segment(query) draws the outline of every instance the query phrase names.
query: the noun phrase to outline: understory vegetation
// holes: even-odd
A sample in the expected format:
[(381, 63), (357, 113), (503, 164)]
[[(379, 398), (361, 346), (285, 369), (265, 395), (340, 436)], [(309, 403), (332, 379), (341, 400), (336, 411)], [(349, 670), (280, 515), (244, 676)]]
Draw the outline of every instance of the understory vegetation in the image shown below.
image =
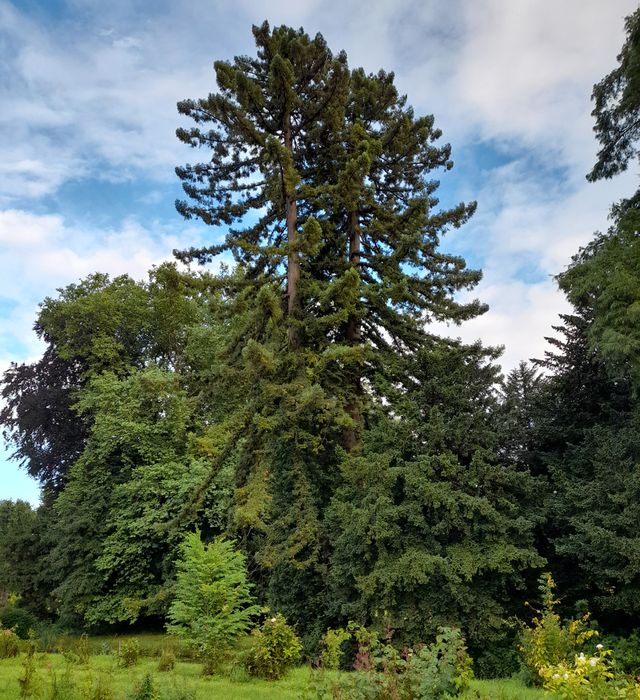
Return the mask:
[[(443, 238), (474, 215), (475, 202), (440, 207), (437, 178), (454, 165), (432, 116), (417, 116), (395, 86), (393, 73), (349, 69), (345, 53), (333, 54), (321, 35), (265, 24), (253, 28), (257, 54), (215, 63), (217, 93), (177, 105), (191, 125), (176, 132), (182, 143), (204, 152), (203, 161), (176, 168), (186, 198), (175, 203), (179, 214), (209, 227), (211, 245), (174, 252), (177, 260), (154, 267), (145, 281), (96, 273), (43, 300), (34, 328), (45, 350), (34, 362), (11, 365), (3, 375), (0, 421), (17, 460), (42, 486), (40, 505), (0, 500), (0, 694), (2, 698), (184, 700), (209, 697), (404, 700), (463, 698), (640, 698), (640, 194), (613, 204), (610, 229), (578, 252), (557, 279), (571, 306), (554, 327), (547, 355), (501, 375), (498, 349), (433, 333), (434, 323), (459, 324), (487, 311), (471, 294), (482, 273), (443, 249)], [(590, 178), (612, 177), (637, 159), (640, 81), (640, 9), (627, 19), (627, 37), (615, 70), (594, 88), (596, 135), (602, 147)]]

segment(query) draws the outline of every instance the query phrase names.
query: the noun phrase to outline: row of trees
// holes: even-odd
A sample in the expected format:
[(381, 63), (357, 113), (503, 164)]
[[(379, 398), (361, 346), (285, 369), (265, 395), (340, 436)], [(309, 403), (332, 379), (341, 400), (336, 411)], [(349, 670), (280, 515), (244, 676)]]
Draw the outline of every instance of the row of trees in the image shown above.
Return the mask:
[[(214, 245), (175, 253), (181, 261), (211, 262), (220, 253), (234, 263), (217, 271), (186, 272), (169, 263), (152, 270), (146, 283), (96, 274), (43, 301), (35, 329), (47, 346), (39, 362), (12, 366), (4, 375), (1, 421), (18, 458), (43, 487), (42, 505), (34, 512), (23, 504), (0, 503), (0, 588), (19, 592), (25, 604), (40, 614), (81, 626), (163, 619), (170, 601), (177, 547), (184, 533), (199, 528), (205, 537), (231, 535), (246, 554), (259, 596), (288, 617), (312, 644), (326, 628), (349, 620), (395, 630), (397, 641), (414, 643), (431, 637), (438, 625), (460, 625), (476, 649), (505, 635), (508, 618), (518, 614), (541, 567), (551, 567), (570, 594), (567, 605), (585, 597), (612, 625), (627, 626), (640, 608), (638, 514), (637, 299), (639, 292), (636, 197), (617, 206), (612, 230), (580, 253), (559, 280), (576, 311), (564, 318), (543, 365), (548, 373), (523, 364), (501, 383), (495, 349), (437, 337), (428, 331), (431, 320), (460, 322), (485, 311), (483, 304), (457, 302), (456, 292), (475, 286), (481, 274), (440, 249), (441, 236), (471, 217), (476, 204), (439, 209), (433, 172), (453, 165), (431, 117), (417, 117), (395, 89), (392, 74), (349, 70), (345, 54), (333, 55), (321, 36), (266, 24), (254, 28), (257, 55), (215, 64), (219, 92), (178, 106), (196, 125), (177, 132), (182, 142), (205, 149), (211, 160), (176, 169), (188, 198), (176, 204), (182, 214), (214, 226)], [(627, 83), (633, 84), (639, 13), (628, 19), (629, 37), (618, 69), (596, 88), (599, 135), (604, 145), (592, 177), (609, 176), (623, 167), (636, 151), (616, 141), (615, 128), (628, 137), (621, 105), (637, 118), (637, 108), (624, 99)]]

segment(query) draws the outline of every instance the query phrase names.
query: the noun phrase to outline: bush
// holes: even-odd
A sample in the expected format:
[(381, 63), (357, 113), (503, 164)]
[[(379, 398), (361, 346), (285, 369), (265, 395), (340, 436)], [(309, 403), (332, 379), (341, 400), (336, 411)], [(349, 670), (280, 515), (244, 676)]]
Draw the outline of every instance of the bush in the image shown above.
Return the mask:
[(322, 650), (320, 658), (320, 662), (323, 668), (327, 670), (339, 670), (341, 666), (341, 662), (344, 654), (343, 645), (351, 639), (351, 633), (342, 628), (336, 629), (328, 629), (322, 639)]
[(137, 664), (141, 654), (141, 649), (138, 641), (134, 639), (135, 640), (126, 640), (121, 643), (119, 649), (119, 657), (118, 662), (119, 666), (126, 668), (131, 667)]
[[(358, 646), (353, 672), (337, 676), (325, 674), (325, 670), (313, 673), (308, 694), (312, 698), (338, 697), (347, 700), (387, 700), (391, 699), (414, 700), (443, 700), (457, 696), (465, 692), (473, 675), (471, 668), (472, 662), (468, 655), (460, 630), (441, 628), (434, 643), (414, 650), (405, 649), (401, 656), (391, 644), (382, 644), (374, 633), (351, 622), (347, 630)], [(331, 665), (335, 667), (336, 657), (332, 656)], [(344, 642), (344, 635), (339, 634), (334, 639), (342, 637)]]
[(175, 653), (171, 650), (166, 648), (162, 650), (159, 660), (158, 666), (158, 670), (162, 672), (170, 671), (174, 669), (176, 661)]
[(279, 614), (266, 620), (260, 629), (252, 632), (252, 644), (246, 658), (246, 669), (253, 676), (267, 680), (277, 680), (283, 677), (287, 671), (299, 662), (303, 644), (281, 614)]
[(515, 643), (514, 639), (508, 639), (504, 641), (498, 642), (483, 650), (474, 660), (474, 673), (476, 677), (483, 679), (497, 679), (508, 678), (517, 673), (520, 668), (520, 658)]
[(408, 656), (406, 670), (411, 697), (417, 700), (438, 700), (457, 696), (466, 691), (473, 676), (472, 661), (468, 655), (461, 632), (457, 629), (445, 628), (441, 627), (434, 643), (428, 647), (422, 647), (416, 652)]
[(17, 656), (19, 652), (19, 638), (13, 630), (9, 629), (2, 629), (0, 626), (0, 659), (7, 658), (12, 658)]
[(30, 630), (35, 630), (38, 625), (38, 619), (34, 614), (27, 610), (16, 605), (8, 604), (0, 613), (0, 625), (5, 628), (13, 629), (21, 639), (27, 639), (29, 635)]
[(559, 603), (554, 594), (555, 584), (550, 573), (545, 573), (540, 577), (539, 588), (542, 595), (542, 610), (536, 611), (537, 616), (533, 618), (532, 627), (524, 629), (521, 634), (519, 649), (522, 656), (526, 681), (535, 685), (541, 685), (543, 680), (540, 672), (542, 668), (569, 662), (586, 642), (597, 635), (596, 631), (587, 627), (589, 616), (588, 612), (581, 618), (563, 623), (555, 610)]
[(604, 649), (602, 644), (598, 644), (595, 655), (587, 656), (583, 653), (576, 655), (571, 663), (564, 662), (540, 668), (540, 674), (544, 682), (544, 688), (562, 700), (586, 700), (592, 698), (600, 700), (607, 700), (640, 698), (640, 685), (636, 685), (630, 678), (617, 673), (612, 657), (612, 651)]
[(640, 636), (636, 630), (628, 636), (624, 637), (611, 635), (604, 636), (601, 640), (604, 647), (612, 649), (617, 666), (622, 672), (636, 677), (640, 677)]
[(82, 688), (82, 696), (83, 700), (115, 700), (115, 693), (113, 689), (111, 681), (108, 677), (100, 675), (96, 678), (89, 678)]
[(168, 614), (171, 624), (167, 625), (168, 632), (183, 639), (191, 646), (197, 649), (199, 655), (205, 663), (205, 673), (214, 671), (237, 638), (249, 630), (252, 618), (261, 609), (253, 603), (250, 593), (251, 586), (248, 582), (244, 555), (234, 550), (232, 542), (219, 539), (205, 546), (198, 533), (187, 535), (180, 547), (180, 559), (176, 562), (177, 572), (175, 595)]
[(20, 697), (24, 698), (32, 696), (36, 692), (37, 682), (37, 676), (35, 662), (35, 658), (37, 645), (34, 639), (30, 639), (27, 644), (25, 657), (22, 663), (22, 674), (18, 679)]
[(154, 683), (151, 674), (147, 673), (139, 683), (135, 687), (132, 695), (130, 696), (132, 700), (159, 700), (159, 692)]

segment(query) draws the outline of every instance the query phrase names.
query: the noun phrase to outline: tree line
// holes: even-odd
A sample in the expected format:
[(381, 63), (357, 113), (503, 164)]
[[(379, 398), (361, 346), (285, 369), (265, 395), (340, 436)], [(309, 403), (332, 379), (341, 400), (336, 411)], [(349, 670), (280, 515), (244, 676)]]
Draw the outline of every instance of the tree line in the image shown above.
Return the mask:
[[(640, 267), (638, 193), (613, 206), (611, 228), (577, 253), (557, 281), (574, 308), (559, 320), (545, 357), (500, 376), (498, 349), (440, 337), (429, 330), (431, 321), (463, 322), (487, 310), (480, 301), (461, 302), (458, 292), (474, 288), (482, 274), (440, 247), (443, 236), (473, 216), (475, 202), (443, 209), (437, 200), (438, 174), (452, 168), (451, 150), (431, 116), (416, 116), (389, 73), (349, 69), (345, 53), (332, 54), (321, 35), (265, 24), (253, 28), (256, 54), (214, 63), (218, 90), (204, 99), (179, 102), (178, 108), (195, 126), (177, 131), (179, 140), (205, 154), (203, 161), (176, 168), (186, 197), (175, 204), (182, 215), (211, 226), (211, 246), (174, 252), (179, 261), (204, 263), (201, 269), (166, 263), (150, 271), (147, 281), (94, 274), (42, 301), (34, 328), (46, 347), (39, 361), (12, 365), (3, 375), (0, 420), (15, 457), (42, 486), (41, 506), (0, 501), (0, 591), (19, 593), (22, 605), (41, 617), (79, 628), (163, 623), (172, 597), (178, 548), (185, 534), (198, 529), (206, 540), (225, 534), (245, 554), (258, 597), (293, 622), (311, 649), (326, 629), (353, 621), (382, 630), (393, 629), (395, 642), (413, 644), (431, 639), (439, 625), (462, 627), (473, 652), (506, 639), (543, 569), (553, 571), (568, 611), (587, 602), (602, 625), (616, 631), (633, 629), (640, 611), (640, 407)], [(594, 88), (596, 133), (602, 147), (590, 178), (613, 177), (637, 157), (640, 11), (627, 18), (627, 37), (615, 70)]]

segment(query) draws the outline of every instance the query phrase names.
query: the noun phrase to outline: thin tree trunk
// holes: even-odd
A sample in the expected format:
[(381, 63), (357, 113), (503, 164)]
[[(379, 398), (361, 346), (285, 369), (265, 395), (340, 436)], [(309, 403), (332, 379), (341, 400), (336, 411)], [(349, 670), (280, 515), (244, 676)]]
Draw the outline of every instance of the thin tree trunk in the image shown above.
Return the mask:
[[(347, 452), (351, 452), (359, 448), (361, 437), (362, 415), (360, 405), (360, 397), (362, 393), (362, 384), (359, 376), (354, 379), (351, 397), (347, 403), (346, 410), (357, 426), (346, 429), (344, 435), (344, 447)], [(349, 239), (349, 260), (351, 265), (357, 269), (360, 263), (361, 241), (357, 211), (353, 210), (349, 215), (348, 225)], [(357, 345), (361, 343), (361, 328), (359, 318), (354, 314), (350, 314), (346, 328), (346, 340), (351, 345)]]
[[(289, 192), (286, 184), (284, 184), (285, 198), (285, 211), (287, 234), (289, 249), (287, 265), (287, 295), (288, 299), (287, 310), (290, 324), (292, 320), (296, 320), (299, 299), (300, 264), (298, 252), (294, 249), (297, 239), (297, 203), (293, 192)], [(293, 154), (290, 114), (286, 113), (283, 126), (284, 146)], [(299, 336), (298, 329), (293, 325), (289, 325), (288, 337), (291, 348), (299, 347)]]

